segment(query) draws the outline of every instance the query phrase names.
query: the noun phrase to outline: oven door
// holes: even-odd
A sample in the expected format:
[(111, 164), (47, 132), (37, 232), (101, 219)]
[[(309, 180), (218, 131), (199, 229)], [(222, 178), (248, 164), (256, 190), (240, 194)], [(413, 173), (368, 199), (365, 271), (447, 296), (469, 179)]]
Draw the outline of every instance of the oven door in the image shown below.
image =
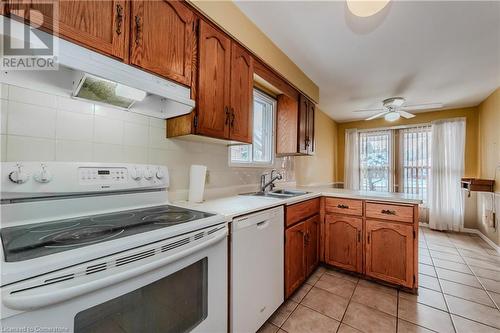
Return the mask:
[[(65, 280), (47, 276), (35, 279), (22, 284), (2, 288), (2, 330), (8, 330), (24, 327), (43, 328), (59, 332), (204, 332), (227, 332), (227, 227), (225, 226), (205, 232), (205, 237), (200, 237), (200, 231), (161, 243), (152, 245), (156, 249), (174, 249), (159, 253), (144, 248), (134, 249), (134, 253), (121, 254), (98, 260), (107, 264), (87, 263), (84, 269), (88, 273), (81, 277), (77, 272), (83, 267), (71, 268), (64, 272), (56, 272), (63, 277), (74, 273), (73, 278)], [(94, 267), (98, 272), (88, 274), (89, 267)], [(111, 263), (115, 264), (113, 268), (102, 269)], [(42, 281), (49, 282), (45, 285), (39, 286)], [(186, 243), (186, 238), (192, 242)]]

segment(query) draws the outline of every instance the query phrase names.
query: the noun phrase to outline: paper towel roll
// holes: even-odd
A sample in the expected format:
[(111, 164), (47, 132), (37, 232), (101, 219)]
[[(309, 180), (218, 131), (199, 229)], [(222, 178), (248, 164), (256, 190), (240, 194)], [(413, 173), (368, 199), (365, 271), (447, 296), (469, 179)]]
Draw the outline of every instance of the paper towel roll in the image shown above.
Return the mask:
[(203, 201), (203, 196), (204, 192), (205, 182), (207, 167), (203, 165), (191, 165), (190, 172), (189, 190), (188, 197), (188, 202), (194, 202), (198, 203)]

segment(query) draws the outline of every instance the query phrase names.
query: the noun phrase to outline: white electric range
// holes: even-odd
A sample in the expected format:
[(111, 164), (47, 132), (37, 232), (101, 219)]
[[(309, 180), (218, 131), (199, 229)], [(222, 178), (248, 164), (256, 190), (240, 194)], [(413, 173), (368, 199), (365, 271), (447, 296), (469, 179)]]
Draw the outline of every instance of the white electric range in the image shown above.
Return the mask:
[(227, 326), (227, 226), (222, 216), (173, 206), (168, 201), (169, 173), (165, 166), (101, 163), (21, 162), (17, 163), (2, 163), (1, 176), (1, 291), (1, 330), (6, 330), (47, 328), (51, 331), (68, 332), (226, 332)]

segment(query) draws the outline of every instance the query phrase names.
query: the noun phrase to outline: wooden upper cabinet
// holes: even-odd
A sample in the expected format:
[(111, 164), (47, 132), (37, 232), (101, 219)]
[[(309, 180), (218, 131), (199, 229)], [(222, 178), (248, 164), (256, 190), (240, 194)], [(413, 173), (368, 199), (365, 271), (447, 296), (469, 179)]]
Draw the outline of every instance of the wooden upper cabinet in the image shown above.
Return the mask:
[[(14, 1), (9, 2), (9, 11), (12, 16), (24, 15), (24, 19), (29, 19), (32, 25), (38, 26), (47, 31), (52, 32), (55, 7), (58, 19), (58, 35), (73, 42), (119, 59), (124, 60), (128, 56), (129, 26), (129, 2), (124, 0), (86, 1), (76, 0), (52, 1), (53, 6), (44, 1)], [(23, 12), (18, 11), (20, 3), (24, 4)]]
[(130, 43), (130, 63), (139, 67), (187, 86), (191, 86), (192, 60), (195, 34), (194, 27), (194, 13), (179, 1), (165, 1), (131, 1), (131, 23), (132, 31)]
[(308, 122), (308, 113), (309, 107), (307, 98), (302, 95), (300, 97), (299, 111), (298, 138), (298, 152), (302, 154), (307, 154), (308, 150), (307, 144)]
[(306, 227), (303, 222), (285, 230), (285, 298), (287, 298), (305, 281), (306, 275), (305, 248), (305, 241)]
[(299, 114), (298, 146), (298, 150), (301, 154), (310, 155), (314, 153), (314, 119), (315, 107), (313, 102), (303, 95), (300, 95)]
[(405, 286), (410, 288), (414, 287), (414, 232), (413, 225), (395, 223), (371, 220), (366, 220), (366, 258), (365, 271), (366, 275), (389, 282)]
[(284, 94), (280, 94), (277, 99), (277, 105), (276, 148), (276, 154), (281, 155), (297, 154), (298, 132), (298, 114), (299, 110), (298, 101), (296, 98)]
[(230, 139), (235, 141), (252, 143), (253, 115), (253, 58), (247, 51), (237, 44), (233, 42), (231, 56), (231, 77), (230, 100)]
[(280, 156), (293, 155), (310, 155), (314, 153), (314, 118), (315, 108), (314, 103), (304, 96), (300, 94), (298, 100), (285, 94), (278, 96), (277, 111), (277, 133), (276, 154)]
[(320, 227), (319, 223), (320, 219), (320, 215), (316, 215), (311, 218), (305, 221), (306, 237), (306, 276), (308, 276), (312, 273), (319, 263), (319, 247)]
[(362, 218), (358, 218), (332, 214), (325, 215), (325, 260), (328, 264), (352, 271), (362, 273), (363, 236), (362, 231), (363, 222)]
[(315, 149), (315, 136), (314, 138), (315, 132), (315, 106), (313, 102), (309, 101), (308, 103), (307, 120), (307, 129), (306, 134), (307, 132), (306, 139), (307, 153), (308, 155), (312, 155), (314, 153)]
[(230, 112), (229, 108), (230, 102), (230, 92), (231, 40), (223, 33), (201, 19), (200, 24), (199, 53), (198, 92), (197, 114), (198, 118), (197, 122), (196, 133), (222, 139), (229, 139)]

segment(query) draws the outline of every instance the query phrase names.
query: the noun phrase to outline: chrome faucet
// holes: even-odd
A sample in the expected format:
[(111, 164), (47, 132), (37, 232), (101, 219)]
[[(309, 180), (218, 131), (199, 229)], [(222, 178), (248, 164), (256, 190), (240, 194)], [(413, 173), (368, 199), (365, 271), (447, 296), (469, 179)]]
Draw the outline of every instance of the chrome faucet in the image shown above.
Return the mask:
[(267, 173), (262, 174), (261, 176), (261, 180), (260, 184), (261, 188), (261, 192), (265, 193), (267, 188), (269, 187), (271, 191), (272, 190), (273, 190), (275, 186), (274, 182), (277, 180), (281, 180), (283, 178), (281, 174), (275, 169), (273, 169), (270, 176), (271, 178), (267, 183), (266, 181), (266, 177)]

